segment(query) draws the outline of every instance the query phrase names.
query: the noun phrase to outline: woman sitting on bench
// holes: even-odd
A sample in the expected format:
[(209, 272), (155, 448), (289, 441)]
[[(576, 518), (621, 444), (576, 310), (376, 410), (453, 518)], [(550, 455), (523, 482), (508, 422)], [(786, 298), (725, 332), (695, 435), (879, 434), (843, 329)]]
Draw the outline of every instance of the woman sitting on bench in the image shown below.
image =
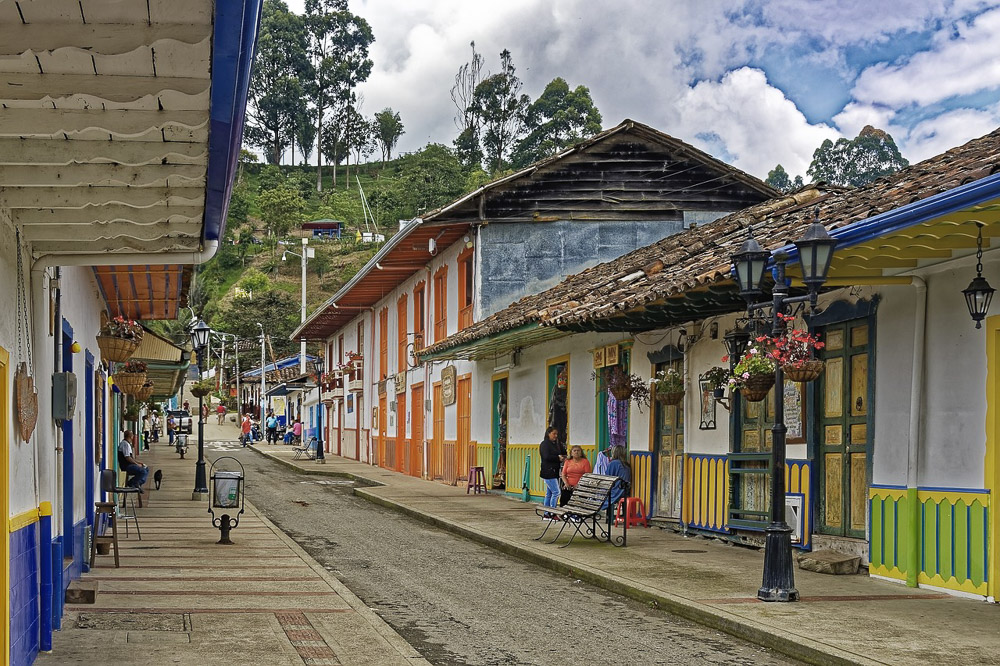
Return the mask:
[[(631, 481), (631, 468), (627, 452), (623, 446), (617, 445), (612, 448), (610, 465), (605, 473), (609, 476), (616, 476), (622, 479), (625, 483), (630, 485)], [(616, 485), (612, 493), (611, 500), (612, 507), (624, 496), (626, 486)]]

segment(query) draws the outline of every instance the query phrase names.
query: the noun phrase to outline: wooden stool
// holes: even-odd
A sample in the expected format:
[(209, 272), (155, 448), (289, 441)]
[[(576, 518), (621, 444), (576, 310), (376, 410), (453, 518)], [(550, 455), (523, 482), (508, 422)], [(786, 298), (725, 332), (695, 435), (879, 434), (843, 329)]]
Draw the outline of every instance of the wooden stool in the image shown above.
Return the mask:
[(486, 493), (487, 491), (485, 477), (484, 467), (480, 466), (474, 466), (469, 469), (467, 485), (467, 494), (469, 494), (473, 489), (475, 494)]
[[(95, 517), (90, 557), (90, 567), (94, 568), (98, 543), (109, 543), (114, 550), (115, 567), (120, 567), (119, 556), (118, 533), (116, 506), (115, 502), (96, 502)], [(98, 534), (100, 524), (106, 521), (111, 533), (106, 530), (102, 536)], [(108, 517), (102, 520), (102, 516)]]

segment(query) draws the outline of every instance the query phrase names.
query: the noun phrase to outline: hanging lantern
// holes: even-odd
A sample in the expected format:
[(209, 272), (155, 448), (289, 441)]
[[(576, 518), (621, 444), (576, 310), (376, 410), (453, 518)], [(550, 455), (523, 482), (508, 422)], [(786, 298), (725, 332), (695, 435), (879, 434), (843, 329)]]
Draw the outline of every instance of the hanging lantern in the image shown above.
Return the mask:
[(973, 320), (976, 324), (975, 328), (980, 329), (981, 323), (988, 311), (995, 290), (989, 284), (986, 279), (982, 277), (982, 223), (977, 223), (978, 228), (977, 247), (976, 257), (977, 261), (976, 269), (977, 275), (963, 291), (968, 309)]
[(794, 242), (798, 250), (803, 274), (803, 281), (808, 288), (813, 291), (818, 290), (826, 281), (837, 240), (831, 237), (819, 220), (819, 215), (817, 206), (813, 223), (809, 226), (803, 238)]
[(750, 332), (745, 328), (738, 325), (734, 329), (727, 332), (724, 336), (724, 341), (731, 364), (734, 365), (739, 362), (745, 352), (750, 340)]
[(761, 285), (767, 264), (771, 255), (769, 251), (764, 250), (752, 236), (752, 224), (748, 229), (748, 235), (739, 252), (731, 256), (731, 260), (741, 295), (749, 301), (755, 298), (761, 294)]

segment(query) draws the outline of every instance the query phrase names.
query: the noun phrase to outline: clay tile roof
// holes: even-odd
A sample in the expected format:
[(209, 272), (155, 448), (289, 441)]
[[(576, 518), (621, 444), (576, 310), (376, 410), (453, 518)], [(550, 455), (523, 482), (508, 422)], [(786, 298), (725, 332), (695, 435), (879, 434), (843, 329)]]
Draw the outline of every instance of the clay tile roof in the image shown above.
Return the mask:
[[(1000, 172), (1000, 128), (993, 132), (862, 187), (850, 189), (811, 185), (785, 197), (773, 199), (730, 214), (705, 226), (689, 229), (615, 259), (572, 275), (553, 288), (526, 297), (420, 352), (421, 356), (437, 353), (465, 343), (533, 323), (545, 326), (567, 327), (611, 316), (688, 291), (730, 280), (730, 258), (746, 237), (746, 226), (753, 224), (756, 239), (766, 248), (774, 250), (797, 238), (811, 221), (815, 209), (828, 230), (839, 228)], [(661, 271), (647, 270), (657, 259), (665, 264)]]

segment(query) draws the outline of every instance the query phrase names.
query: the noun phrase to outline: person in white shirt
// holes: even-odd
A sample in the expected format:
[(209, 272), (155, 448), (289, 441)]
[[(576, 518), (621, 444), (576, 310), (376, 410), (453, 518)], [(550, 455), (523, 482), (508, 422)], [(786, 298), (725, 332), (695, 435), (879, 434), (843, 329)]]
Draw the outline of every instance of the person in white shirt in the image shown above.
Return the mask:
[(149, 468), (136, 459), (133, 447), (134, 433), (127, 429), (118, 447), (118, 456), (119, 468), (132, 477), (130, 485), (139, 489), (140, 494), (143, 492), (142, 487), (146, 482), (149, 472)]

